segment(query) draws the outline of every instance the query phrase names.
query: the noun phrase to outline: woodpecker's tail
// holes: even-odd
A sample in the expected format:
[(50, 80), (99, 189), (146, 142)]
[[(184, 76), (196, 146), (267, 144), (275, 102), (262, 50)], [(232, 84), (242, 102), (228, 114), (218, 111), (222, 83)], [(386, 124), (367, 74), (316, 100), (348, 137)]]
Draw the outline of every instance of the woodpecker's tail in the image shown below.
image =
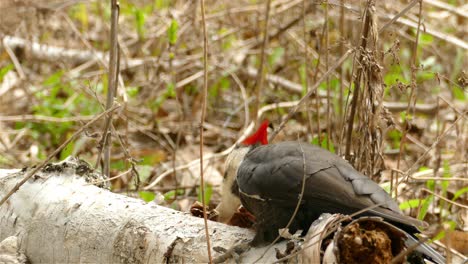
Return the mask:
[(408, 235), (408, 237), (405, 243), (407, 247), (411, 247), (417, 244), (419, 245), (415, 248), (415, 251), (423, 255), (423, 257), (428, 258), (432, 261), (438, 264), (444, 264), (446, 263), (446, 259), (438, 252), (434, 249), (428, 245), (419, 241), (414, 237), (410, 235)]

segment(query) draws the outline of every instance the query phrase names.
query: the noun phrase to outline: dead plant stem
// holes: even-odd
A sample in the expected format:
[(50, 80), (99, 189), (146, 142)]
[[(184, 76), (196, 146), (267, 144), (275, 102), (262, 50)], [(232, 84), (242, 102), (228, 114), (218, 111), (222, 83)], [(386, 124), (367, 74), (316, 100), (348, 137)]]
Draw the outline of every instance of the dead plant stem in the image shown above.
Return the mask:
[[(259, 72), (257, 79), (255, 91), (255, 103), (254, 110), (251, 114), (257, 115), (258, 110), (260, 109), (261, 99), (264, 83), (266, 73), (264, 69), (265, 67), (265, 63), (266, 51), (268, 43), (268, 39), (269, 16), (270, 10), (271, 0), (267, 0), (265, 10), (266, 8), (265, 15), (265, 19), (263, 31), (263, 38), (262, 42), (260, 59)], [(255, 123), (259, 122), (254, 118)]]
[[(330, 79), (328, 76), (326, 79), (327, 102), (326, 111), (326, 120), (327, 128), (326, 143), (325, 148), (330, 151), (331, 129), (332, 124), (331, 119), (331, 102)], [(329, 16), (328, 1), (325, 1), (324, 6), (325, 4), (325, 12), (324, 31), (325, 33), (323, 37), (325, 38), (325, 70), (328, 71), (329, 65), (329, 24), (328, 22)], [(321, 145), (321, 142), (318, 143)]]
[[(354, 92), (351, 103), (351, 107), (346, 134), (346, 140), (345, 159), (350, 160), (352, 136), (354, 121), (359, 100), (360, 94), (360, 85), (362, 73), (363, 72), (362, 68), (359, 68), (356, 75), (354, 79)], [(354, 62), (356, 64), (362, 61), (367, 45), (367, 39), (369, 35), (370, 25), (372, 23), (371, 16), (369, 12), (369, 8), (373, 5), (373, 1), (369, 0), (365, 10), (365, 18), (363, 28), (361, 35), (361, 42), (359, 56), (358, 60)]]
[[(111, 21), (110, 44), (111, 44), (109, 60), (108, 88), (106, 104), (106, 109), (110, 109), (113, 104), (117, 89), (117, 84), (119, 68), (119, 51), (118, 38), (117, 36), (118, 30), (119, 5), (117, 0), (111, 0)], [(110, 171), (110, 166), (111, 146), (112, 138), (111, 134), (110, 127), (112, 120), (112, 111), (106, 118), (105, 126), (104, 127), (102, 137), (99, 144), (101, 149), (100, 149), (96, 163), (96, 168), (98, 165), (101, 157), (101, 153), (105, 154), (104, 155), (103, 162), (103, 170), (102, 172), (104, 176), (109, 177)]]
[[(417, 52), (419, 40), (421, 22), (422, 12), (422, 0), (419, 0), (419, 5), (418, 24), (415, 42), (413, 47), (413, 51), (411, 65), (411, 78), (410, 93), (409, 97), (404, 121), (407, 125), (403, 127), (402, 136), (400, 142), (399, 153), (397, 161), (397, 169), (401, 169), (400, 168), (401, 159), (404, 154), (404, 149), (406, 142), (406, 135), (410, 125), (411, 125), (412, 116), (410, 113), (411, 105), (413, 105), (413, 109), (416, 102), (415, 90), (417, 89), (416, 81), (417, 63)], [(398, 199), (398, 188), (399, 182), (398, 177), (393, 177), (392, 173), (392, 179), (394, 178), (395, 182), (394, 189), (390, 191), (394, 191), (394, 197)]]
[(206, 208), (204, 182), (203, 152), (204, 138), (203, 132), (204, 128), (203, 124), (205, 119), (206, 113), (206, 107), (208, 84), (208, 40), (206, 27), (205, 12), (205, 5), (204, 0), (200, 0), (201, 15), (201, 19), (203, 32), (203, 61), (204, 77), (203, 82), (202, 101), (202, 105), (200, 121), (199, 129), (200, 129), (199, 136), (200, 134), (200, 183), (201, 197), (203, 208), (203, 214), (205, 229), (205, 233), (207, 245), (208, 260), (210, 264), (212, 263), (211, 247), (210, 240)]

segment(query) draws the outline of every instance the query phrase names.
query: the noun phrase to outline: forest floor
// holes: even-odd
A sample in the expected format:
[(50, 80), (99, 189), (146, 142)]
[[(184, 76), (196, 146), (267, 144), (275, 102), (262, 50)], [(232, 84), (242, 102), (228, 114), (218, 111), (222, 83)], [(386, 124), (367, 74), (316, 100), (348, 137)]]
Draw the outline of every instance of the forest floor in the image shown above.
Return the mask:
[[(377, 1), (372, 9), (366, 1), (310, 1), (288, 0), (264, 1), (206, 1), (206, 17), (202, 18), (198, 1), (141, 0), (137, 1), (121, 0), (117, 36), (120, 56), (118, 88), (113, 102), (120, 107), (112, 114), (110, 172), (112, 190), (187, 212), (195, 201), (200, 200), (200, 142), (203, 142), (203, 155), (210, 158), (204, 163), (205, 199), (212, 209), (218, 202), (224, 160), (229, 148), (263, 119), (270, 119), (273, 131), (280, 131), (273, 141), (298, 140), (320, 145), (347, 159), (359, 170), (373, 179), (396, 198), (405, 212), (430, 223), (429, 234), (437, 239), (464, 237), (452, 241), (450, 246), (468, 255), (468, 195), (468, 121), (468, 61), (468, 4), (462, 1), (425, 0), (420, 8), (419, 1)], [(46, 1), (20, 0), (0, 2), (0, 168), (21, 168), (42, 162), (87, 123), (105, 110), (109, 87), (109, 50), (117, 44), (111, 40), (111, 11), (109, 1)], [(102, 137), (106, 121), (102, 118), (87, 128), (52, 157), (55, 161), (74, 155), (102, 169)], [(202, 22), (207, 26), (207, 81), (205, 94), (204, 43)], [(293, 115), (286, 115), (304, 99)]]

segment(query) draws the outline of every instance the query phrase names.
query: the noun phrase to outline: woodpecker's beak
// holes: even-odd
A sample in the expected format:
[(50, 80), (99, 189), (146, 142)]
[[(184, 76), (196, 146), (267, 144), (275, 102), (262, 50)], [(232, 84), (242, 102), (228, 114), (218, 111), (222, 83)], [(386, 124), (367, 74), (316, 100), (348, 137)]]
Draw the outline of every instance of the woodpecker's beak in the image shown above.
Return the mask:
[(237, 171), (246, 154), (247, 154), (250, 148), (241, 145), (235, 148), (228, 156), (225, 163), (225, 168), (224, 177), (222, 185), (221, 195), (222, 195), (220, 204), (215, 208), (219, 214), (218, 221), (225, 223), (229, 221), (232, 216), (237, 210), (241, 203), (239, 197), (235, 194), (238, 193), (238, 189), (236, 189), (237, 183), (236, 184)]
[(241, 202), (239, 196), (239, 190), (237, 184), (237, 173), (239, 167), (243, 161), (246, 154), (256, 146), (268, 144), (267, 131), (269, 124), (269, 120), (264, 120), (260, 125), (257, 131), (248, 137), (242, 142), (237, 144), (233, 151), (228, 156), (225, 163), (225, 170), (221, 193), (221, 203), (215, 208), (219, 214), (218, 222), (228, 222), (240, 206)]

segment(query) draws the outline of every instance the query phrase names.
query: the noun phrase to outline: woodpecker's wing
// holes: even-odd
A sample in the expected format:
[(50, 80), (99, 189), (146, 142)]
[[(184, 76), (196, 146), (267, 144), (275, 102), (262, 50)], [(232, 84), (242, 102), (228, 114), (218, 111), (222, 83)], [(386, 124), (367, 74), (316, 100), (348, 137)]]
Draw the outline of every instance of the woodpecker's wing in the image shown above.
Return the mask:
[(295, 207), (300, 193), (304, 175), (307, 179), (302, 203), (308, 204), (313, 211), (350, 214), (362, 209), (379, 204), (381, 205), (368, 211), (372, 213), (390, 220), (408, 225), (420, 225), (421, 221), (402, 215), (395, 201), (378, 185), (370, 179), (357, 171), (346, 161), (324, 149), (306, 143), (296, 142), (283, 142), (276, 144), (259, 146), (248, 153), (238, 169), (237, 180), (240, 193), (268, 200), (284, 206)]

